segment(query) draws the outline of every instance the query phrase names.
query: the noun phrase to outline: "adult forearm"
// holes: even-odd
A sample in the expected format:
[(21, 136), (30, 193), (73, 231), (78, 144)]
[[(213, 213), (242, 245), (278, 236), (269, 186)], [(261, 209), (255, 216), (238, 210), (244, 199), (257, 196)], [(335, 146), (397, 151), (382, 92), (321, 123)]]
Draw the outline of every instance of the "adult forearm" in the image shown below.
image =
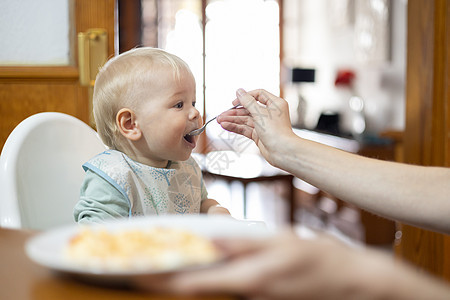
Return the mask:
[(291, 173), (317, 187), (332, 194), (338, 198), (385, 217), (443, 232), (450, 232), (450, 169), (415, 166), (372, 159), (352, 154), (314, 142), (298, 138), (291, 138), (280, 147), (272, 154), (275, 165)]
[[(427, 228), (450, 233), (450, 168), (438, 168), (414, 166), (371, 159), (352, 154), (330, 147), (300, 138), (293, 133), (290, 123), (287, 102), (263, 90), (255, 90), (248, 93), (240, 89), (237, 93), (238, 99), (245, 109), (235, 110), (222, 114), (219, 120), (223, 128), (243, 135), (253, 140), (259, 148), (262, 154), (270, 163), (291, 173), (315, 186), (336, 196), (341, 199), (383, 216)], [(239, 104), (235, 99), (234, 104)]]

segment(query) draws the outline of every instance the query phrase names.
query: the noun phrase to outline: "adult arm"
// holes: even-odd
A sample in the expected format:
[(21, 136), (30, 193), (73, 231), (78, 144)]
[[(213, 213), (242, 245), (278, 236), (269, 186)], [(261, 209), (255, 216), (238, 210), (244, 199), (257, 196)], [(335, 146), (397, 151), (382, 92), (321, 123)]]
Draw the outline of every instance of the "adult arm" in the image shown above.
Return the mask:
[(450, 233), (450, 168), (416, 166), (372, 159), (349, 153), (321, 144), (298, 137), (292, 130), (287, 102), (262, 89), (248, 92), (239, 89), (234, 104), (241, 103), (245, 108), (228, 111), (218, 117), (218, 121), (224, 129), (232, 131), (253, 139), (264, 157), (273, 165), (285, 170), (317, 187), (334, 195), (345, 201), (382, 216), (433, 230)]

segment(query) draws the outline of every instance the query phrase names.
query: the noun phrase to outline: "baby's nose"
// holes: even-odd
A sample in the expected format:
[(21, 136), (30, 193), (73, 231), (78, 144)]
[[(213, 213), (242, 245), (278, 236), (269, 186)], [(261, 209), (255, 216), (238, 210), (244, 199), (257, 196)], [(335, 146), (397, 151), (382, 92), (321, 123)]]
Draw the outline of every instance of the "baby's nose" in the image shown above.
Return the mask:
[(190, 113), (189, 118), (193, 120), (200, 118), (200, 113), (195, 107), (192, 107), (191, 111), (190, 109)]

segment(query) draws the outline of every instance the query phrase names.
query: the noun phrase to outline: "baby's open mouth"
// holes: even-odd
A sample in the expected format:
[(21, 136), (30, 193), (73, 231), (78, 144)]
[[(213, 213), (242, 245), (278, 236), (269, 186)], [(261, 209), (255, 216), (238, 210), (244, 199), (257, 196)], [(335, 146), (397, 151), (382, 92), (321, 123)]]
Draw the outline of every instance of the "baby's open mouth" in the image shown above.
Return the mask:
[(192, 143), (193, 143), (194, 139), (194, 136), (189, 136), (191, 135), (188, 134), (184, 135), (184, 138), (187, 142)]

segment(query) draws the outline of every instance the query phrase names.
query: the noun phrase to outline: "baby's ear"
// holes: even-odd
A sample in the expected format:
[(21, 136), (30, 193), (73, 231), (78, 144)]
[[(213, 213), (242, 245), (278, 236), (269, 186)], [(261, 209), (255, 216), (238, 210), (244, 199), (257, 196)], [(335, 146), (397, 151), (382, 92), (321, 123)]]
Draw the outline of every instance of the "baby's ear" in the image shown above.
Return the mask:
[(116, 115), (116, 123), (122, 135), (129, 140), (136, 141), (140, 139), (142, 135), (142, 133), (138, 125), (135, 113), (130, 109), (126, 108), (122, 108)]

